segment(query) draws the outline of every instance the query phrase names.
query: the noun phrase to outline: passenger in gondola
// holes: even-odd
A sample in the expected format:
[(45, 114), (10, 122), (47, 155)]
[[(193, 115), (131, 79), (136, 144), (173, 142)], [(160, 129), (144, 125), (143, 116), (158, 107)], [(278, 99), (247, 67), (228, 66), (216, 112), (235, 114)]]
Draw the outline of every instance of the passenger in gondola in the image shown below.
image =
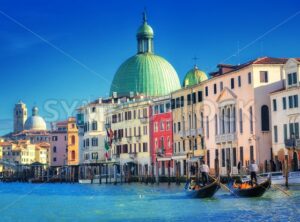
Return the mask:
[(190, 185), (189, 188), (193, 190), (195, 190), (197, 184), (196, 183), (194, 179), (191, 179)]
[(241, 166), (241, 162), (239, 160), (237, 168), (238, 170), (238, 174), (240, 174)]
[(255, 160), (252, 160), (252, 162), (249, 167), (250, 174), (251, 178), (251, 184), (253, 187), (253, 179), (257, 185), (257, 177), (256, 173), (258, 172), (258, 167), (256, 163), (255, 164)]
[(204, 187), (208, 182), (208, 178), (209, 170), (208, 164), (207, 166), (203, 160), (202, 163), (200, 167), (201, 174), (202, 176), (202, 181)]

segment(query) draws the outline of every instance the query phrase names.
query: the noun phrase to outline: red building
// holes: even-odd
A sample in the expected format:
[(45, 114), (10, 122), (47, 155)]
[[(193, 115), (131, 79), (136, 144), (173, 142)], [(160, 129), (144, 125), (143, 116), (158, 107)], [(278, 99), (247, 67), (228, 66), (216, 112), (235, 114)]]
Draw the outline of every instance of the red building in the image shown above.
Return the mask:
[(173, 148), (172, 115), (170, 97), (166, 96), (164, 97), (157, 98), (153, 100), (152, 109), (152, 115), (150, 123), (150, 130), (151, 152), (151, 159), (152, 163), (156, 166), (156, 174), (158, 173), (162, 176), (168, 176), (170, 171), (170, 175), (174, 174), (173, 173), (173, 166), (172, 162)]

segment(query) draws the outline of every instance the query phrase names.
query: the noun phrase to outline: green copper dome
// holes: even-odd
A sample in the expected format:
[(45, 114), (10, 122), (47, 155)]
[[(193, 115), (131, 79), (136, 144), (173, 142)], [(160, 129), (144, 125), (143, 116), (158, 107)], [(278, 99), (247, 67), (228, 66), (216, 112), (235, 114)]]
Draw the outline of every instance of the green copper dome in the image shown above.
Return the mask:
[(203, 81), (208, 79), (207, 75), (203, 71), (199, 70), (197, 66), (194, 67), (194, 68), (187, 72), (187, 73), (184, 79), (183, 83), (183, 87), (191, 86), (194, 85), (198, 84)]
[(159, 56), (149, 53), (145, 53), (141, 54), (138, 54), (130, 58), (122, 64), (115, 75), (111, 87), (110, 92), (111, 96), (113, 92), (117, 92), (117, 96), (128, 96), (130, 92), (134, 92), (134, 94), (142, 94), (148, 96), (159, 96), (166, 95), (180, 88), (180, 84), (178, 76), (175, 70), (170, 63), (169, 63), (163, 58)]
[(138, 38), (141, 37), (152, 37), (153, 39), (154, 33), (152, 28), (153, 27), (149, 26), (146, 22), (140, 26), (137, 32), (137, 36)]
[(153, 37), (154, 33), (151, 27), (147, 23), (146, 15), (144, 12), (143, 23), (137, 32), (138, 47), (137, 54), (127, 60), (120, 66), (115, 75), (110, 90), (110, 96), (117, 92), (117, 97), (127, 96), (140, 94), (147, 96), (160, 96), (169, 94), (173, 91), (180, 89), (180, 82), (177, 74), (172, 65), (163, 58), (154, 54), (153, 41)]

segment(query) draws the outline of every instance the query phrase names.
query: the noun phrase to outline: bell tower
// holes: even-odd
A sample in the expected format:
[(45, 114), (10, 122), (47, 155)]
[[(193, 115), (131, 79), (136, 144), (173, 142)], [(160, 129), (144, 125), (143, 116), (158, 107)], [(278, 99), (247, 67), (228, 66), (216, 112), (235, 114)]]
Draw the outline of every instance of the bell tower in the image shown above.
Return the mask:
[(26, 103), (25, 105), (22, 101), (18, 101), (20, 102), (16, 104), (14, 110), (14, 133), (16, 133), (20, 132), (24, 130), (24, 126), (25, 122), (27, 119), (27, 110)]

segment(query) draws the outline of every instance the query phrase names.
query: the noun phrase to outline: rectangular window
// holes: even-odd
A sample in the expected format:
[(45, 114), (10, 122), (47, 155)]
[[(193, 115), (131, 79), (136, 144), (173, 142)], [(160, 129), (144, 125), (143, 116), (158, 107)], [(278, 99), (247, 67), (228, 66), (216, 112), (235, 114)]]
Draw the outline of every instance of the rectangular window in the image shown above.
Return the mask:
[(293, 98), (294, 96), (294, 107), (297, 108), (298, 106), (298, 95), (294, 95)]
[(274, 142), (277, 143), (278, 141), (278, 130), (276, 124), (274, 127)]
[(238, 87), (241, 87), (241, 76), (238, 76)]
[(283, 125), (284, 137), (284, 141), (288, 140), (287, 139), (287, 124), (285, 124)]
[(299, 123), (297, 123), (299, 122), (295, 123), (294, 127), (295, 133), (295, 138), (298, 139), (299, 139), (299, 135), (300, 137), (299, 132)]
[(253, 133), (253, 114), (252, 107), (249, 108), (250, 120), (250, 133)]
[(239, 109), (239, 121), (240, 125), (239, 123), (240, 127), (240, 133), (243, 133), (243, 116), (242, 109)]
[(191, 105), (191, 94), (188, 94), (187, 97), (187, 105)]
[(223, 147), (222, 152), (222, 167), (225, 167), (225, 150)]
[(170, 112), (171, 111), (170, 107), (170, 103), (168, 103), (170, 102), (166, 103), (166, 112)]
[(209, 118), (207, 115), (206, 120), (206, 135), (208, 139), (209, 137), (209, 119), (207, 118)]
[(159, 113), (161, 113), (161, 114), (165, 112), (165, 108), (164, 104), (160, 104), (159, 107)]
[(223, 82), (220, 82), (220, 91), (224, 90), (223, 89)]
[(266, 71), (260, 71), (260, 82), (263, 83), (267, 83), (268, 81), (268, 72)]
[(214, 94), (217, 94), (217, 86), (218, 85), (214, 84)]
[(172, 110), (175, 109), (175, 99), (172, 99), (171, 102), (171, 108)]
[(283, 110), (286, 110), (286, 97), (284, 97), (282, 98)]
[(205, 89), (205, 95), (207, 98), (208, 94), (208, 86), (206, 86)]
[(202, 102), (203, 98), (202, 91), (198, 91), (198, 102)]
[(236, 153), (236, 148), (233, 148), (232, 152), (233, 150), (233, 165), (234, 167), (237, 166), (237, 160), (236, 156), (237, 158)]
[(207, 164), (210, 168), (210, 152), (211, 151), (207, 150)]
[(294, 124), (293, 123), (289, 123), (289, 135), (291, 139), (292, 134), (294, 134)]
[(242, 167), (244, 164), (244, 160), (243, 147), (240, 147), (240, 160)]
[(292, 74), (293, 78), (292, 77), (293, 81), (293, 84), (297, 84), (297, 73), (296, 72)]
[(293, 96), (289, 96), (288, 98), (289, 102), (289, 108), (293, 108), (294, 107), (293, 100)]
[(293, 84), (292, 75), (290, 72), (288, 75), (288, 85), (292, 85)]
[(273, 99), (273, 111), (277, 111), (277, 103), (276, 99)]
[(192, 93), (192, 101), (194, 105), (196, 102), (196, 93)]
[(173, 128), (173, 132), (176, 133), (176, 123), (172, 124), (174, 125)]
[(250, 146), (250, 161), (252, 162), (254, 159), (254, 150), (253, 146)]
[(147, 143), (143, 143), (143, 152), (148, 152), (148, 148)]
[(184, 107), (184, 96), (181, 96), (180, 100), (181, 98), (181, 107)]
[(231, 89), (234, 89), (234, 78), (231, 78)]
[(180, 106), (180, 99), (178, 98), (176, 98), (176, 108), (179, 108)]
[(252, 82), (252, 76), (250, 71), (248, 74), (248, 84), (251, 84)]
[(178, 126), (177, 129), (179, 133), (181, 129), (180, 125), (181, 127), (180, 122), (178, 122)]

